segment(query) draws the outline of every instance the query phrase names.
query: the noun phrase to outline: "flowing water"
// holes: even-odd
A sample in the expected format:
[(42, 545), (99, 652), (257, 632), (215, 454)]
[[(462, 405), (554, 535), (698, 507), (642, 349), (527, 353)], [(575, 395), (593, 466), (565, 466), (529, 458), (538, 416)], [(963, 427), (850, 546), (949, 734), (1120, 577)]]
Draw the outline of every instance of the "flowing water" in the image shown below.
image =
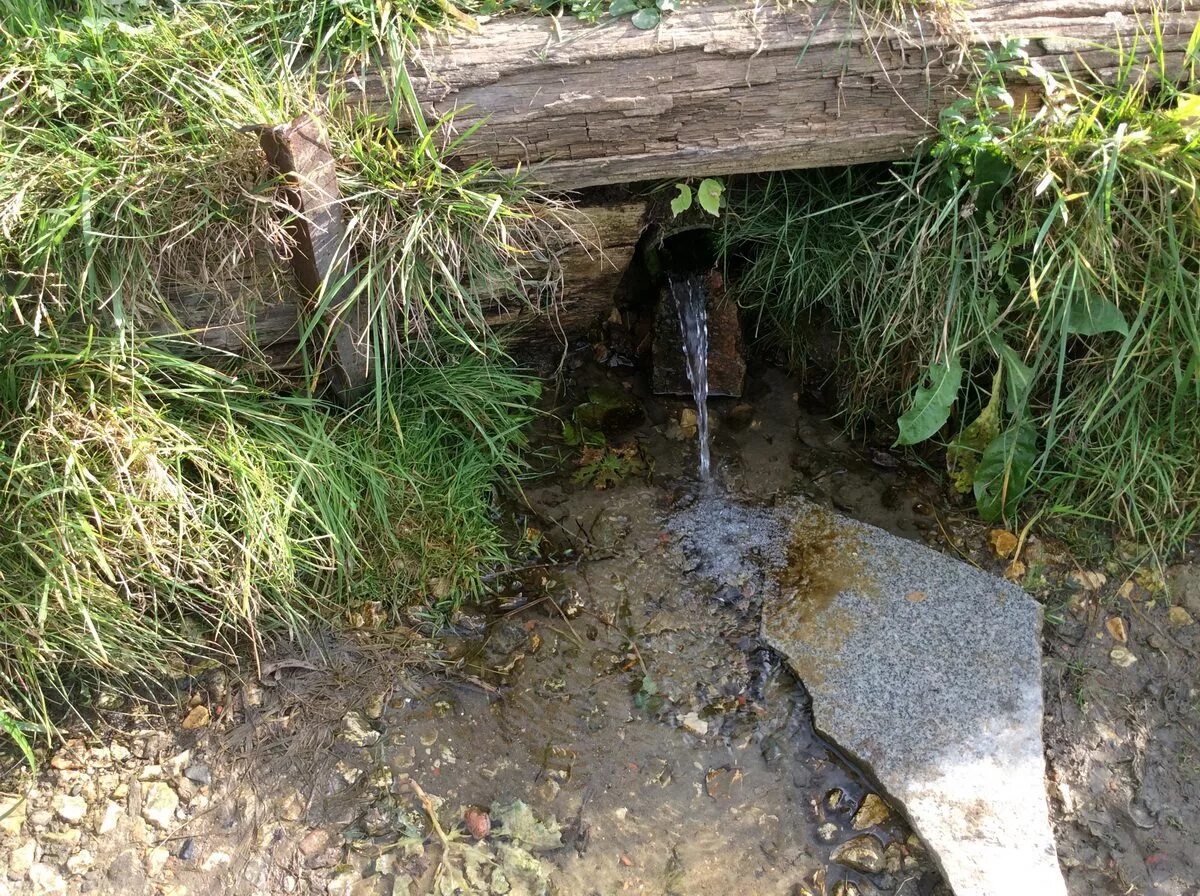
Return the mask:
[(697, 425), (699, 445), (699, 472), (703, 481), (711, 477), (710, 438), (708, 407), (708, 361), (707, 290), (700, 275), (695, 273), (681, 274), (671, 273), (668, 279), (670, 290), (677, 307), (686, 359), (687, 374), (697, 409)]

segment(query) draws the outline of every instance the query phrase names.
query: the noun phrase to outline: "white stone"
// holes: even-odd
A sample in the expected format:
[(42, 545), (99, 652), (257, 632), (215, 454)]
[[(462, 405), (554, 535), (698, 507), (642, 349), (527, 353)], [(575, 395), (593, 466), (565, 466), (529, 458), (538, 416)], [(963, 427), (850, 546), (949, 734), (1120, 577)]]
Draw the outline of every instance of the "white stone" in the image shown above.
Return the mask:
[(62, 875), (52, 866), (36, 862), (29, 870), (28, 874), (31, 896), (64, 896), (67, 892), (67, 884)]
[(8, 875), (10, 879), (21, 880), (25, 878), (37, 857), (37, 842), (31, 838), (11, 850), (8, 863)]
[(88, 809), (87, 801), (81, 797), (59, 793), (53, 799), (52, 804), (55, 814), (61, 819), (71, 824), (79, 823), (86, 816)]
[(81, 876), (89, 872), (94, 864), (94, 857), (90, 850), (85, 848), (80, 850), (69, 858), (66, 863), (67, 870), (73, 876)]
[(0, 800), (0, 835), (15, 836), (19, 834), (26, 818), (27, 810), (27, 802), (23, 796), (2, 796)]
[(1020, 588), (924, 547), (802, 503), (792, 508), (789, 562), (801, 574), (789, 586), (787, 574), (763, 608), (765, 638), (786, 657), (811, 695), (815, 725), (870, 772), (903, 809), (957, 896), (1066, 895), (1049, 820), (1042, 735), (1041, 608)]
[(179, 803), (179, 797), (170, 786), (163, 782), (154, 782), (149, 785), (144, 794), (141, 814), (149, 823), (162, 830), (166, 830), (172, 826)]
[(123, 808), (117, 803), (113, 801), (107, 801), (102, 811), (96, 821), (96, 833), (99, 835), (105, 835), (110, 833), (115, 830), (124, 812)]
[(153, 879), (161, 875), (170, 857), (170, 851), (165, 847), (160, 846), (152, 849), (146, 854), (145, 864), (147, 876)]
[(697, 712), (693, 711), (684, 715), (680, 720), (682, 727), (686, 730), (701, 737), (706, 734), (709, 726), (707, 721), (700, 718)]

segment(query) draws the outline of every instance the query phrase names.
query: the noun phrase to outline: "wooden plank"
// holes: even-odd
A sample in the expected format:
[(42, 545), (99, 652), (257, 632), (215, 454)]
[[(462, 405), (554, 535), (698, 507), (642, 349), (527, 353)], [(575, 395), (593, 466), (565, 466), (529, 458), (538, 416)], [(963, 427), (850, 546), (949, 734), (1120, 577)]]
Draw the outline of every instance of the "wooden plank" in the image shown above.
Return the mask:
[[(845, 2), (764, 4), (749, 0), (710, 0), (685, 6), (652, 31), (639, 31), (625, 19), (594, 27), (565, 17), (503, 16), (484, 23), (475, 33), (428, 36), (408, 71), (429, 120), (454, 112), (451, 135), (486, 121), (457, 152), (464, 164), (486, 158), (503, 168), (534, 166), (536, 178), (552, 187), (569, 189), (658, 178), (713, 175), (895, 160), (910, 156), (930, 134), (939, 111), (969, 88), (973, 77), (966, 53), (1012, 38), (1026, 39), (1030, 56), (1051, 70), (1091, 68), (1110, 76), (1116, 58), (1103, 47), (1129, 46), (1151, 25), (1150, 10), (1157, 8), (1170, 66), (1178, 64), (1200, 14), (1178, 0), (978, 0), (965, 11), (963, 20), (944, 30), (929, 20), (912, 19), (900, 25), (868, 23)], [(386, 86), (392, 79), (376, 70), (363, 71), (350, 81), (354, 99), (379, 108), (388, 102)]]

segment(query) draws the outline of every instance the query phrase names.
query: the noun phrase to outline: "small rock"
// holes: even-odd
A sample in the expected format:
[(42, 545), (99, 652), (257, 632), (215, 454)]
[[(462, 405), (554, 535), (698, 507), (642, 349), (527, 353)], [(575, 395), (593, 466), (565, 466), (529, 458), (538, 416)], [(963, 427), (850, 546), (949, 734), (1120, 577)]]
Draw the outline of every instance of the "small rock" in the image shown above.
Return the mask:
[(343, 737), (351, 744), (361, 747), (368, 747), (379, 741), (381, 734), (370, 726), (369, 721), (362, 712), (352, 711), (343, 716)]
[(989, 531), (987, 538), (990, 548), (998, 559), (1006, 559), (1013, 554), (1019, 543), (1018, 537), (1013, 533), (1006, 530), (997, 528)]
[(878, 839), (870, 835), (860, 835), (844, 843), (835, 849), (831, 855), (831, 861), (864, 873), (873, 874), (882, 871), (884, 867), (883, 847)]
[(1118, 647), (1110, 651), (1110, 659), (1114, 665), (1124, 668), (1128, 668), (1137, 662), (1137, 658), (1129, 649), (1122, 647)]
[(193, 707), (184, 718), (181, 723), (181, 728), (185, 730), (194, 730), (206, 727), (210, 724), (211, 718), (210, 710), (204, 704), (200, 704)]
[(232, 856), (228, 853), (220, 850), (215, 850), (207, 856), (201, 866), (202, 870), (208, 874), (222, 867), (230, 864), (232, 860)]
[(1192, 625), (1195, 621), (1187, 609), (1180, 606), (1172, 606), (1168, 612), (1168, 619), (1171, 625), (1175, 627), (1184, 627)]
[(198, 849), (194, 838), (188, 837), (181, 843), (178, 853), (178, 858), (182, 861), (190, 861), (197, 857)]
[(59, 793), (54, 796), (52, 806), (56, 815), (64, 821), (70, 824), (77, 824), (86, 816), (88, 809), (87, 801), (81, 797)]
[(385, 694), (381, 693), (375, 693), (368, 698), (364, 706), (364, 713), (367, 718), (371, 720), (377, 720), (382, 717), (385, 705)]
[(24, 879), (37, 858), (37, 842), (31, 838), (11, 850), (8, 865), (8, 875), (10, 879), (17, 880)]
[(687, 438), (692, 438), (696, 437), (698, 429), (698, 418), (696, 410), (689, 408), (685, 408), (681, 410), (679, 422), (680, 432)]
[(210, 768), (206, 765), (202, 764), (195, 764), (190, 766), (183, 772), (183, 776), (194, 783), (201, 786), (209, 786), (212, 782), (212, 776)]
[(165, 847), (160, 846), (151, 849), (146, 856), (145, 864), (147, 876), (151, 878), (156, 878), (162, 873), (170, 856), (169, 850)]
[(5, 796), (0, 798), (0, 835), (15, 836), (19, 834), (27, 816), (27, 800), (20, 796)]
[(95, 830), (98, 835), (104, 835), (110, 833), (115, 830), (124, 812), (121, 806), (117, 803), (110, 800), (105, 805), (96, 822)]
[(837, 825), (831, 822), (827, 822), (820, 825), (818, 829), (818, 837), (823, 842), (833, 842), (837, 837), (839, 833), (839, 829)]
[(69, 873), (73, 876), (82, 876), (88, 873), (94, 865), (94, 857), (90, 850), (85, 848), (78, 851), (67, 860), (66, 867)]
[(1015, 582), (1021, 581), (1025, 576), (1027, 571), (1026, 564), (1019, 559), (1015, 559), (1008, 564), (1004, 571), (1004, 577), (1010, 581)]
[(35, 863), (29, 868), (28, 875), (31, 896), (65, 896), (67, 889), (66, 881), (55, 868), (47, 864)]
[(862, 801), (852, 819), (852, 827), (857, 831), (864, 831), (871, 827), (885, 823), (890, 817), (890, 812), (886, 804), (877, 794), (869, 793)]
[(126, 746), (119, 742), (114, 742), (109, 745), (109, 754), (113, 762), (121, 763), (130, 758), (131, 752)]
[(380, 874), (375, 874), (357, 881), (350, 888), (350, 896), (391, 896), (392, 890), (389, 879)]
[(464, 823), (469, 833), (477, 840), (481, 840), (489, 835), (491, 828), (491, 819), (488, 812), (477, 807), (468, 807), (464, 813)]
[(740, 768), (726, 766), (710, 769), (705, 775), (705, 790), (708, 796), (715, 799), (728, 798), (734, 786), (741, 781), (744, 775)]
[(323, 852), (331, 844), (331, 834), (326, 830), (319, 828), (315, 828), (307, 833), (300, 841), (297, 848), (306, 859), (311, 858)]
[(326, 889), (329, 896), (351, 896), (353, 886), (361, 879), (358, 872), (351, 869), (346, 869), (331, 876), (327, 882)]
[(832, 896), (861, 896), (860, 888), (853, 882), (844, 880), (839, 882), (833, 887)]
[(166, 830), (173, 824), (179, 804), (178, 794), (165, 782), (153, 782), (146, 788), (141, 811), (142, 816), (148, 822), (161, 830)]
[(684, 715), (680, 720), (682, 727), (686, 730), (699, 736), (707, 734), (709, 726), (708, 721), (701, 719), (695, 710)]
[(1096, 591), (1105, 585), (1107, 581), (1106, 574), (1097, 571), (1074, 570), (1069, 577), (1070, 582), (1080, 589), (1088, 591)]

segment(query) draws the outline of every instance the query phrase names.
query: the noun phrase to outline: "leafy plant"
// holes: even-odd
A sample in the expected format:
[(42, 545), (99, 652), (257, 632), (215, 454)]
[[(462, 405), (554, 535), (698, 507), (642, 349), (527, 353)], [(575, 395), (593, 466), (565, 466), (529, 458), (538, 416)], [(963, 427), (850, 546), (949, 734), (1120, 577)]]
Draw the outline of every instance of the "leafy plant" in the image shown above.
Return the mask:
[[(1087, 82), (1041, 69), (1014, 43), (981, 59), (978, 92), (941, 115), (939, 138), (921, 160), (905, 165), (774, 175), (749, 183), (725, 219), (724, 252), (746, 262), (730, 286), (802, 364), (816, 359), (813, 321), (831, 321), (846, 423), (896, 420), (901, 445), (940, 439), (951, 444), (949, 458), (958, 487), (973, 491), (980, 512), (989, 519), (1012, 518), (1034, 493), (1063, 519), (1110, 522), (1158, 551), (1177, 546), (1200, 525), (1200, 413), (1200, 210), (1200, 133), (1193, 112), (1199, 89), (1192, 55), (1178, 81), (1153, 32), (1122, 55), (1115, 83)], [(1017, 107), (1005, 83), (1011, 74), (1040, 81), (1049, 100), (1034, 113)]]
[(572, 478), (578, 484), (591, 486), (598, 490), (604, 490), (619, 485), (630, 477), (644, 473), (647, 467), (641, 455), (640, 447), (635, 440), (618, 446), (602, 445), (584, 445), (578, 463), (579, 467)]
[(612, 0), (608, 10), (609, 15), (614, 19), (629, 16), (632, 24), (637, 28), (644, 30), (649, 30), (659, 26), (664, 16), (678, 8), (678, 0)]
[(672, 200), (670, 205), (673, 216), (677, 217), (692, 208), (694, 202), (698, 203), (703, 210), (714, 217), (718, 217), (725, 202), (724, 195), (725, 185), (720, 179), (712, 178), (705, 178), (700, 183), (694, 193), (690, 184), (686, 183), (676, 183), (677, 194)]

